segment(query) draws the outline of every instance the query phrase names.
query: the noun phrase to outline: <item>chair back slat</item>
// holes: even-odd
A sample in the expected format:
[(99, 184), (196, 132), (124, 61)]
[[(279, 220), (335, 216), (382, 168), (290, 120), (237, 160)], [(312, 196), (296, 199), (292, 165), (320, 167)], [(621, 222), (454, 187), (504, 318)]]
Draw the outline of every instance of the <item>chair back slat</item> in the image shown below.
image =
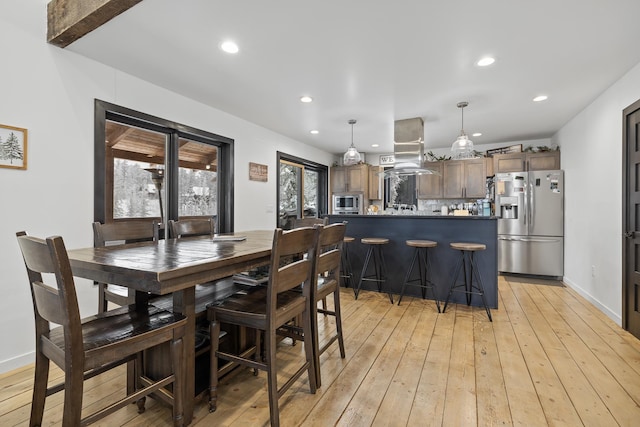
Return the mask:
[(157, 221), (119, 221), (104, 224), (97, 222), (93, 222), (94, 240), (95, 247), (102, 247), (111, 243), (129, 243), (141, 241), (157, 241), (159, 233), (159, 225)]
[(194, 236), (209, 235), (213, 236), (215, 233), (215, 222), (213, 218), (199, 218), (195, 219), (184, 219), (176, 221), (172, 220), (169, 221), (168, 226), (171, 238), (176, 238)]
[(310, 217), (305, 218), (298, 218), (294, 219), (293, 224), (293, 228), (309, 227), (313, 227), (315, 225), (328, 225), (329, 217), (322, 218)]
[[(21, 232), (17, 233), (18, 241), (28, 273), (36, 318), (36, 325), (40, 324), (38, 318), (41, 318), (49, 322), (59, 324), (65, 327), (65, 336), (77, 335), (81, 340), (80, 323), (80, 316), (72, 271), (65, 246), (62, 238), (58, 236), (50, 237), (45, 240), (29, 236)], [(51, 274), (55, 275), (56, 287), (44, 283), (43, 274)]]
[(318, 232), (315, 228), (305, 227), (286, 231), (277, 228), (274, 233), (268, 289), (268, 298), (274, 305), (277, 294), (302, 284), (304, 294), (308, 297), (311, 291), (313, 268)]

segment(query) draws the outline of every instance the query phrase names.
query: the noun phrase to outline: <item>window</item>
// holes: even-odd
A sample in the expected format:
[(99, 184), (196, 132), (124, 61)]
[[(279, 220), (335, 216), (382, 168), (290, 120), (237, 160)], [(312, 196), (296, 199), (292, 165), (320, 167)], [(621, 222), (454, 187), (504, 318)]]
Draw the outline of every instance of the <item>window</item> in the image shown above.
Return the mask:
[(291, 228), (294, 218), (318, 217), (327, 213), (327, 181), (328, 167), (306, 160), (278, 152), (279, 177), (278, 186), (278, 205), (279, 209), (278, 226), (287, 229)]
[(215, 217), (218, 231), (233, 231), (232, 157), (233, 140), (96, 100), (94, 206), (95, 221), (106, 222), (124, 219), (156, 219), (165, 224), (170, 219), (207, 216)]

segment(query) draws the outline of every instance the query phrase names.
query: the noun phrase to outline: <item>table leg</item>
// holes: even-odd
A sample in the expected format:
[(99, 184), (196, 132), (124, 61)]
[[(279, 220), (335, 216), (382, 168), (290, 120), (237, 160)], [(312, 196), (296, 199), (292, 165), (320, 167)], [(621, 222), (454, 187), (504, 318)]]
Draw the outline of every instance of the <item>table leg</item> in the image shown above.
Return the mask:
[(183, 341), (184, 357), (183, 356), (185, 377), (184, 386), (184, 421), (186, 426), (191, 422), (193, 417), (195, 394), (195, 287), (192, 287), (173, 293), (173, 306), (174, 312), (179, 312), (186, 316), (187, 320), (187, 324), (185, 334)]

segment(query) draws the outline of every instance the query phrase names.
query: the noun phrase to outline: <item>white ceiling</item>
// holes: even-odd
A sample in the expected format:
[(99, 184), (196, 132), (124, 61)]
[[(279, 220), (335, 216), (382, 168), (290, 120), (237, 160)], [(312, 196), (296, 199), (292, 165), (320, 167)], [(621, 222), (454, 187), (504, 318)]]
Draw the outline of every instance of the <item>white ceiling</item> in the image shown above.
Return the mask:
[[(344, 152), (352, 140), (349, 119), (356, 119), (354, 141), (359, 151), (385, 153), (393, 151), (393, 120), (417, 117), (424, 118), (426, 149), (450, 146), (460, 132), (461, 116), (456, 102), (469, 101), (464, 113), (464, 128), (467, 134), (482, 132), (483, 136), (471, 138), (477, 144), (506, 142), (549, 137), (640, 61), (640, 0), (445, 0), (341, 0), (254, 0), (240, 1), (186, 0), (146, 0), (66, 48), (309, 145), (314, 145), (334, 153)], [(217, 48), (224, 39), (234, 39), (241, 49), (234, 57)], [(496, 63), (483, 69), (474, 63), (486, 54), (496, 57)], [(531, 99), (540, 93), (550, 96), (546, 102), (534, 103)], [(313, 96), (313, 104), (302, 104), (298, 99), (303, 95)], [(318, 135), (310, 135), (311, 128), (320, 130)]]

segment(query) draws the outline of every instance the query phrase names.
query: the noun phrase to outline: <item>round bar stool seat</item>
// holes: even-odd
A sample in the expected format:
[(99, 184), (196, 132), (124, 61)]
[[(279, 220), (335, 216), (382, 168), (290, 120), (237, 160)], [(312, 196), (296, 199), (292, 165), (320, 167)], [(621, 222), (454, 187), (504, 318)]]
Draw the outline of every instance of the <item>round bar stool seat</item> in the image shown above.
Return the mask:
[[(357, 287), (354, 291), (355, 298), (357, 300), (363, 281), (372, 281), (377, 283), (378, 291), (382, 292), (383, 283), (386, 283), (386, 268), (384, 256), (382, 249), (383, 246), (389, 243), (389, 238), (371, 237), (360, 238), (362, 244), (368, 245), (368, 248), (360, 279)], [(372, 274), (367, 274), (367, 270), (369, 267), (371, 259), (371, 263), (374, 271)], [(388, 292), (389, 298), (393, 305), (393, 298), (391, 292)]]
[[(484, 289), (481, 276), (478, 271), (478, 267), (474, 257), (475, 252), (486, 250), (486, 244), (463, 242), (453, 242), (449, 244), (452, 249), (461, 251), (461, 256), (456, 266), (454, 278), (449, 290), (442, 312), (445, 312), (450, 298), (453, 292), (458, 292), (465, 293), (467, 305), (470, 305), (472, 295), (480, 295), (484, 307), (490, 321), (492, 321), (491, 313), (484, 294)], [(464, 281), (460, 284), (456, 284), (461, 271), (464, 271)], [(464, 288), (460, 290), (457, 288)]]
[(354, 242), (356, 238), (349, 236), (344, 236), (343, 240), (344, 244), (343, 245), (341, 265), (341, 276), (340, 276), (343, 280), (345, 287), (350, 287), (354, 289), (352, 264), (351, 264), (349, 252), (349, 244)]
[[(413, 239), (405, 241), (407, 246), (415, 248), (413, 256), (402, 286), (398, 303), (399, 306), (402, 300), (407, 285), (420, 287), (422, 292), (422, 299), (426, 298), (426, 290), (431, 289), (439, 313), (441, 311), (440, 304), (435, 291), (435, 284), (430, 280), (431, 272), (431, 264), (429, 254), (429, 248), (437, 247), (437, 242), (429, 240), (420, 240)], [(416, 264), (416, 260), (418, 260), (419, 277), (416, 279), (410, 279), (412, 273)]]

